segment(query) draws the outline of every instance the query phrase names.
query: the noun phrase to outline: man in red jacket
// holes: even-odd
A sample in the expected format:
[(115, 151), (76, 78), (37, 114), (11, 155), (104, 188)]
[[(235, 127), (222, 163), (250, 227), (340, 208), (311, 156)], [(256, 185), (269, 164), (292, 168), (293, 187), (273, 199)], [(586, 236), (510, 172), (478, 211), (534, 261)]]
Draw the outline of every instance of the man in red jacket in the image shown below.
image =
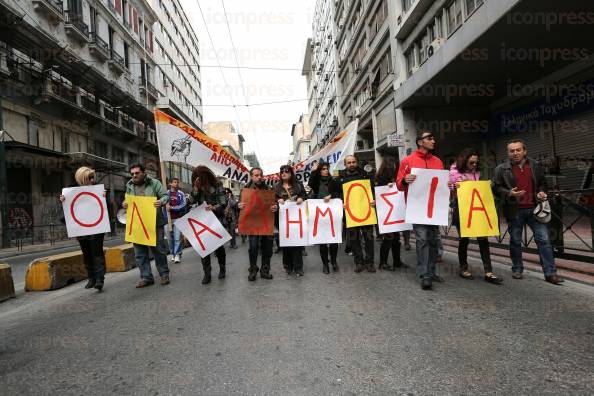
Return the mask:
[[(413, 224), (413, 228), (416, 236), (417, 272), (421, 279), (421, 285), (424, 290), (432, 289), (432, 281), (443, 282), (444, 280), (435, 273), (436, 264), (438, 253), (439, 227), (434, 225)], [(397, 185), (398, 189), (405, 192), (405, 198), (408, 191), (408, 186), (415, 181), (416, 175), (411, 174), (411, 168), (417, 168), (434, 169), (443, 170), (443, 164), (441, 160), (432, 154), (436, 144), (434, 135), (428, 131), (422, 131), (416, 136), (417, 151), (406, 157), (401, 161), (397, 176)]]

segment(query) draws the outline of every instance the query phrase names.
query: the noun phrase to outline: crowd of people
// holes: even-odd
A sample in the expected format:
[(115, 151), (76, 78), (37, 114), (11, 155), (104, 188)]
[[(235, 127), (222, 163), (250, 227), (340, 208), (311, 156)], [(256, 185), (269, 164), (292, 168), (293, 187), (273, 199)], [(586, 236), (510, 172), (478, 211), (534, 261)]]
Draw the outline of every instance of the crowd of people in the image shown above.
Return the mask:
[[(179, 189), (179, 179), (170, 180), (169, 190), (165, 189), (160, 181), (147, 175), (144, 165), (136, 164), (130, 167), (131, 180), (126, 184), (126, 194), (130, 195), (155, 197), (157, 210), (156, 228), (157, 246), (134, 245), (135, 258), (141, 278), (136, 287), (141, 288), (154, 284), (149, 258), (149, 248), (153, 255), (162, 286), (169, 283), (168, 251), (173, 263), (180, 263), (182, 255), (182, 237), (174, 223), (170, 233), (167, 226), (167, 214), (173, 220), (182, 217), (192, 205), (205, 204), (227, 228), (231, 236), (230, 248), (237, 249), (236, 234), (239, 212), (247, 207), (240, 197), (236, 199), (231, 191), (223, 187), (211, 170), (204, 166), (197, 166), (192, 173), (192, 191), (186, 194)], [(524, 269), (522, 259), (522, 235), (526, 225), (532, 229), (546, 281), (556, 285), (563, 281), (557, 275), (547, 224), (534, 214), (547, 202), (544, 170), (538, 162), (528, 157), (526, 144), (520, 140), (512, 140), (507, 146), (509, 159), (495, 168), (491, 184), (497, 202), (509, 225), (512, 279), (522, 279)], [(290, 201), (302, 206), (308, 199), (343, 199), (343, 185), (356, 180), (369, 180), (372, 186), (395, 186), (405, 194), (417, 178), (410, 170), (417, 168), (443, 170), (443, 162), (433, 154), (436, 146), (435, 136), (430, 131), (421, 131), (416, 138), (417, 150), (398, 163), (395, 158), (386, 155), (374, 177), (362, 170), (355, 155), (346, 156), (343, 168), (336, 177), (330, 174), (330, 164), (320, 162), (313, 167), (307, 189), (297, 178), (293, 166), (285, 165), (280, 167), (279, 179), (273, 187), (276, 203), (266, 210), (277, 213), (280, 207)], [(416, 269), (423, 290), (430, 290), (435, 282), (444, 282), (443, 278), (437, 274), (436, 265), (441, 255), (441, 242), (438, 225), (413, 224), (416, 248)], [(452, 192), (450, 205), (453, 209), (452, 224), (460, 231), (460, 220), (455, 190), (464, 182), (481, 180), (479, 152), (471, 147), (461, 151), (449, 169), (450, 177), (448, 185)], [(374, 254), (375, 250), (374, 225), (344, 228), (346, 249), (352, 253), (355, 272), (376, 272)], [(274, 235), (242, 235), (248, 242), (248, 281), (255, 281), (259, 272), (262, 279), (272, 280), (271, 263)], [(85, 287), (101, 290), (104, 284), (105, 260), (103, 253), (103, 234), (78, 238), (84, 255), (89, 281)], [(378, 269), (393, 270), (405, 266), (401, 260), (401, 234), (397, 233), (381, 234)], [(304, 275), (303, 261), (304, 247), (282, 247), (282, 264), (286, 273), (300, 277)], [(338, 244), (320, 244), (319, 251), (323, 273), (338, 272)], [(484, 279), (493, 284), (501, 284), (504, 280), (493, 272), (487, 237), (479, 237), (478, 244), (484, 270)], [(468, 262), (469, 238), (460, 237), (458, 245), (459, 275), (465, 279), (473, 279)], [(262, 169), (257, 167), (250, 170), (250, 181), (244, 188), (269, 190)], [(77, 185), (81, 186), (94, 184), (95, 172), (89, 168), (80, 168), (75, 175)], [(226, 277), (226, 249), (222, 246), (214, 251), (219, 267), (218, 279)], [(209, 255), (201, 259), (204, 273), (202, 284), (211, 283), (211, 259)], [(410, 235), (405, 235), (405, 245), (408, 250)], [(165, 237), (166, 233), (170, 234), (168, 248)], [(376, 202), (372, 198), (369, 205), (374, 206)]]

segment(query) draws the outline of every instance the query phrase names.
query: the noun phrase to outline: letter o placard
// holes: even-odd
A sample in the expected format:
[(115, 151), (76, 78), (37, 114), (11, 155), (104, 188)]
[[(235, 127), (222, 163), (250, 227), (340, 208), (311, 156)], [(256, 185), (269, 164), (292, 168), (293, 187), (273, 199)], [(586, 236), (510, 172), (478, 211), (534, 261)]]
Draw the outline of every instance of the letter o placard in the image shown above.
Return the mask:
[[(73, 219), (76, 223), (82, 227), (92, 228), (100, 224), (104, 217), (105, 213), (105, 209), (102, 203), (100, 198), (96, 195), (92, 193), (88, 192), (81, 192), (74, 197), (70, 205), (70, 213)], [(84, 223), (79, 220), (75, 215), (74, 210), (74, 206), (77, 200), (83, 195), (87, 195), (93, 197), (98, 203), (101, 210), (99, 218), (96, 222), (92, 223)]]
[(350, 195), (352, 190), (356, 187), (360, 187), (365, 193), (368, 203), (371, 201), (367, 190), (362, 184), (358, 183), (354, 183), (349, 186), (347, 193), (346, 200), (346, 209), (350, 216), (354, 221), (359, 223), (363, 222), (369, 218), (371, 214), (372, 210), (370, 205), (367, 205), (367, 212), (364, 217), (360, 218), (354, 215), (351, 210), (349, 203), (350, 203)]

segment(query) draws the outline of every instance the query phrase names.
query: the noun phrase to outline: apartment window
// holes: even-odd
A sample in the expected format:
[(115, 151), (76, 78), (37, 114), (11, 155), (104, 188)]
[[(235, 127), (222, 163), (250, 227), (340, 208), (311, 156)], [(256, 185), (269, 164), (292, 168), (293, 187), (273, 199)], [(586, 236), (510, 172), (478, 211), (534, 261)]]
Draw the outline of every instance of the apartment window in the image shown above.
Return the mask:
[(137, 163), (138, 163), (138, 156), (136, 153), (128, 152), (128, 164), (131, 165)]
[(466, 0), (466, 15), (468, 16), (477, 8), (481, 5), (483, 4), (484, 0)]
[(379, 66), (379, 71), (380, 81), (383, 81), (387, 76), (393, 72), (393, 68), (391, 54), (389, 49), (383, 56)]
[(124, 150), (120, 148), (113, 146), (112, 149), (112, 159), (115, 161), (120, 162), (124, 162)]
[(415, 47), (413, 46), (409, 51), (406, 56), (407, 64), (407, 69), (410, 76), (414, 71), (414, 70), (417, 65), (416, 60)]
[(452, 34), (462, 23), (463, 16), (462, 11), (462, 0), (455, 0), (448, 8), (448, 34)]
[(93, 7), (89, 7), (90, 13), (90, 26), (91, 32), (97, 34), (97, 12)]
[(402, 0), (402, 3), (403, 9), (405, 12), (414, 4), (415, 0)]
[(130, 65), (129, 50), (129, 45), (124, 40), (124, 55), (125, 67), (128, 69), (130, 69)]
[(68, 11), (69, 11), (81, 17), (82, 17), (83, 13), (82, 1), (80, 0), (68, 0)]
[(92, 147), (92, 154), (103, 158), (107, 158), (108, 156), (108, 148), (106, 143), (104, 142), (98, 141), (94, 141)]
[(127, 0), (123, 0), (122, 3), (122, 21), (125, 26), (127, 26), (129, 23), (130, 18), (129, 17), (129, 9)]
[(28, 125), (28, 143), (29, 145), (38, 146), (39, 142), (39, 127), (37, 121), (33, 119), (29, 118), (27, 119)]

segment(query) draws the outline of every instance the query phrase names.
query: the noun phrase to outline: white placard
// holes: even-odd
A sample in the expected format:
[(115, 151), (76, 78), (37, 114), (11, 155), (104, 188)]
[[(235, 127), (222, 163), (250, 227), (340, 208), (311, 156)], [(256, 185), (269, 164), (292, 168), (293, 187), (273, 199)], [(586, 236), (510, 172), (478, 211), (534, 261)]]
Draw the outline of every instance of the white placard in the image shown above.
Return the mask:
[(398, 190), (396, 184), (394, 183), (393, 187), (385, 186), (381, 186), (375, 187), (376, 208), (378, 221), (378, 225), (380, 234), (390, 233), (411, 230), (413, 228), (411, 224), (405, 222), (406, 212), (406, 204), (404, 196), (404, 192)]
[(448, 225), (449, 209), (449, 201), (450, 191), (448, 187), (449, 171), (445, 170), (440, 170), (416, 168), (412, 168), (410, 173), (417, 176), (416, 180), (409, 185), (407, 200), (405, 222), (411, 224), (440, 225), (444, 226)]
[(202, 259), (213, 252), (218, 248), (231, 239), (231, 237), (213, 212), (206, 210), (206, 203), (194, 208), (184, 216), (174, 221), (175, 225), (188, 240)]
[(317, 244), (342, 243), (342, 230), (343, 208), (342, 200), (338, 199), (332, 199), (326, 204), (323, 199), (307, 199), (308, 215), (308, 240), (310, 245)]
[(103, 184), (97, 185), (66, 188), (61, 189), (65, 199), (62, 204), (68, 237), (75, 237), (106, 233), (111, 232), (106, 201), (104, 195), (105, 188)]
[(305, 202), (299, 205), (295, 202), (286, 202), (282, 205), (279, 205), (279, 241), (280, 247), (300, 246), (304, 246), (308, 245), (308, 226), (306, 208)]

